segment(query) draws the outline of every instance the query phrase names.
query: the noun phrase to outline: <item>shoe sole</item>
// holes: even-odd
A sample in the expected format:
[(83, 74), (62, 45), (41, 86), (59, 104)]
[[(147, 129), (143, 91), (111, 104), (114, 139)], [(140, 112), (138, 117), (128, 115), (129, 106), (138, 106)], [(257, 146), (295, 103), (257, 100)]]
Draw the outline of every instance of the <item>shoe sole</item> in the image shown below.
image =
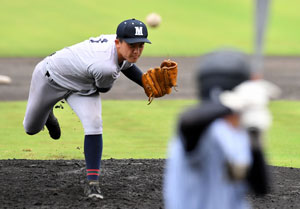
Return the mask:
[(93, 198), (99, 199), (103, 199), (104, 198), (103, 195), (97, 194), (92, 194), (88, 195), (88, 198), (95, 199)]

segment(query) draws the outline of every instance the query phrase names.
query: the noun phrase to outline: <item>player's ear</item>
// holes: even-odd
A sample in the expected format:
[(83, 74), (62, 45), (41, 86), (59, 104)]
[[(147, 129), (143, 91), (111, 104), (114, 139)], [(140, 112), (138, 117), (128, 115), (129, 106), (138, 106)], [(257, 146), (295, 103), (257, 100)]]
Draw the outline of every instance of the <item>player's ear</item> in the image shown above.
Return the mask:
[(120, 42), (120, 40), (119, 39), (115, 39), (115, 43), (117, 47), (118, 46)]
[(115, 39), (115, 45), (118, 52), (121, 47), (121, 43), (120, 39)]

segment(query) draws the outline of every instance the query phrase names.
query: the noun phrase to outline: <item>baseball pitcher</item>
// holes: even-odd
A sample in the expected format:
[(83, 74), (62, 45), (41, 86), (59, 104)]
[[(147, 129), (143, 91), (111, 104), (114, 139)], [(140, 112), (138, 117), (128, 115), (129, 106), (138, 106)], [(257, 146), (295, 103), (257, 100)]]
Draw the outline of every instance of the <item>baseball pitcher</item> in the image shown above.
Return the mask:
[(110, 35), (101, 35), (62, 49), (50, 55), (37, 64), (33, 73), (31, 83), (28, 101), (24, 121), (24, 128), (27, 134), (31, 135), (36, 134), (42, 130), (45, 124), (52, 139), (59, 139), (61, 135), (61, 130), (57, 119), (53, 113), (53, 106), (64, 98), (80, 119), (84, 129), (84, 150), (86, 165), (86, 173), (88, 182), (85, 192), (86, 196), (90, 198), (104, 198), (99, 187), (99, 178), (103, 141), (102, 137), (101, 94), (109, 91), (118, 77), (122, 73), (131, 80), (143, 88), (150, 102), (155, 98), (160, 97), (171, 93), (171, 87), (176, 86), (177, 70), (177, 63), (170, 60), (165, 60), (157, 67), (150, 69), (144, 74), (135, 64), (143, 52), (144, 47), (144, 43), (151, 43), (148, 39), (148, 33), (146, 25), (141, 21), (134, 19), (129, 19), (120, 23), (117, 28), (116, 34)]

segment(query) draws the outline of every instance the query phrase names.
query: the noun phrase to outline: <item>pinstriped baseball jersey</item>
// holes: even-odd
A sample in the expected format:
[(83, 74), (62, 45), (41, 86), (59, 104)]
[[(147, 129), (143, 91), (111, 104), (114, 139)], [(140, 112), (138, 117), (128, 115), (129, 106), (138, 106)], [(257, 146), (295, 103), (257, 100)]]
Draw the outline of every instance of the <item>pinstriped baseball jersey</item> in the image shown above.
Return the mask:
[(238, 165), (250, 165), (252, 161), (249, 138), (245, 130), (233, 128), (230, 124), (223, 119), (216, 119), (210, 126), (203, 135), (193, 153), (186, 153), (182, 145), (182, 141), (178, 138), (172, 141), (166, 167), (164, 186), (164, 192), (166, 209), (245, 209), (249, 207), (245, 199), (245, 195), (247, 190), (247, 185), (245, 180), (232, 180), (228, 175), (226, 164), (228, 163)]
[(80, 43), (65, 48), (46, 58), (47, 63), (46, 67), (51, 77), (57, 84), (78, 94), (83, 95), (89, 95), (94, 93), (99, 88), (111, 88), (116, 79), (119, 77), (121, 70), (125, 70), (133, 65), (125, 60), (122, 64), (122, 66), (119, 66), (117, 52), (115, 44), (116, 35), (102, 35), (95, 38), (91, 38)]

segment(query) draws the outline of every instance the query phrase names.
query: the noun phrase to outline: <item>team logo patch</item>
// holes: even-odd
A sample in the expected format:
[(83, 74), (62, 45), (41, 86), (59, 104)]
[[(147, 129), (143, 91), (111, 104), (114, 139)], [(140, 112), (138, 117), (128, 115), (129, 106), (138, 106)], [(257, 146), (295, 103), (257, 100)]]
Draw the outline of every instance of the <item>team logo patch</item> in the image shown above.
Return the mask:
[(135, 30), (135, 35), (139, 36), (143, 36), (143, 27), (137, 27), (136, 25)]

